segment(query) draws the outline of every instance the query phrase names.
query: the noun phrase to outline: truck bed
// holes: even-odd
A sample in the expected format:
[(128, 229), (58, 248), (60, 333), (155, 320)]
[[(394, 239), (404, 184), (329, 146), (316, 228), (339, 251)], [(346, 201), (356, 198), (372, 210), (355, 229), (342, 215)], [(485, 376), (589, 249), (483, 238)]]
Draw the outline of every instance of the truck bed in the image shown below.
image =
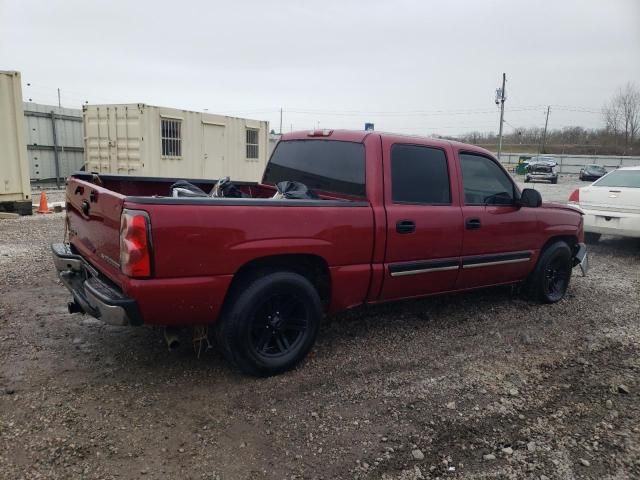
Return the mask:
[[(209, 323), (216, 318), (228, 287), (234, 275), (245, 265), (262, 257), (278, 255), (303, 255), (321, 257), (331, 271), (331, 310), (336, 310), (362, 303), (367, 298), (374, 241), (373, 212), (369, 202), (334, 198), (323, 195), (317, 200), (272, 199), (275, 188), (255, 183), (239, 183), (238, 187), (253, 198), (175, 198), (169, 196), (169, 187), (176, 179), (145, 178), (111, 175), (82, 174), (72, 175), (68, 181), (67, 193), (69, 241), (72, 249), (103, 275), (109, 283), (128, 297), (138, 299), (142, 317), (164, 325)], [(130, 278), (122, 273), (120, 267), (120, 218), (124, 210), (145, 211), (149, 215), (152, 244), (152, 277), (144, 279)], [(194, 184), (208, 192), (216, 182), (195, 180)]]
[[(122, 175), (109, 175), (78, 172), (69, 177), (90, 183), (125, 197), (138, 197), (171, 198), (170, 186), (179, 180), (184, 180), (209, 193), (218, 180), (190, 179), (167, 178), (161, 177), (146, 177)], [(249, 198), (241, 200), (270, 199), (277, 191), (274, 186), (254, 182), (232, 181)], [(343, 196), (339, 196), (325, 192), (318, 192), (321, 200), (332, 200), (356, 202), (362, 200)], [(224, 199), (219, 198), (210, 200), (219, 201)], [(202, 199), (198, 199), (202, 204)]]

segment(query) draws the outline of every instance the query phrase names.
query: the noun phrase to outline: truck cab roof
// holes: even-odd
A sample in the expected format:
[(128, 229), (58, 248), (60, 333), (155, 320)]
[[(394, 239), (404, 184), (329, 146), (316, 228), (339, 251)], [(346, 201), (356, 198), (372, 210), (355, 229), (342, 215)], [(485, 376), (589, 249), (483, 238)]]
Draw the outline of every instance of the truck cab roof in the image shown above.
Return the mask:
[(455, 141), (425, 136), (415, 135), (407, 135), (377, 131), (371, 131), (340, 129), (319, 129), (317, 130), (309, 130), (297, 131), (283, 134), (280, 141), (321, 139), (362, 143), (368, 136), (375, 135), (399, 143), (414, 143), (426, 144), (437, 147), (451, 146), (458, 150), (472, 151), (486, 155), (494, 156), (487, 150), (473, 145)]

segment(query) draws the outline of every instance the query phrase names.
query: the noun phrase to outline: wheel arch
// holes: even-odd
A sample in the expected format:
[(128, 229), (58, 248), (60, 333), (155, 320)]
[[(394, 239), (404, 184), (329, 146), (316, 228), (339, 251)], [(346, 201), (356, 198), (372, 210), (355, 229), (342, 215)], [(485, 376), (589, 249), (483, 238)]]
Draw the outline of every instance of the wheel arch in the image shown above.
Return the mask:
[(260, 257), (251, 260), (242, 265), (236, 272), (226, 294), (223, 304), (223, 310), (238, 292), (243, 284), (255, 277), (278, 271), (288, 271), (296, 273), (306, 278), (317, 289), (324, 311), (328, 309), (331, 298), (331, 275), (327, 261), (319, 255), (313, 254), (280, 254)]
[(546, 250), (549, 246), (557, 241), (564, 241), (571, 249), (574, 256), (577, 252), (579, 247), (579, 241), (577, 235), (565, 234), (563, 235), (554, 235), (548, 238), (540, 250), (540, 254)]

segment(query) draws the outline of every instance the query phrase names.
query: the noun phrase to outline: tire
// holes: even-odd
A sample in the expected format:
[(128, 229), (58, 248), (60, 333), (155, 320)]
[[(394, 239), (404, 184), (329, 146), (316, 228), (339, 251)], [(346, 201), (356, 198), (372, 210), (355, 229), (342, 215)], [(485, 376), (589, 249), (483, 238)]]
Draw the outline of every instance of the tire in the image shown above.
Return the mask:
[(546, 247), (541, 254), (535, 269), (529, 281), (529, 294), (532, 299), (541, 303), (555, 303), (561, 300), (565, 295), (570, 282), (572, 271), (572, 252), (570, 247), (563, 241), (558, 241)]
[(33, 209), (32, 202), (30, 201), (18, 201), (16, 202), (15, 203), (15, 207), (16, 213), (17, 213), (22, 216), (32, 215), (33, 213)]
[(527, 175), (524, 180), (525, 183), (529, 183), (530, 181), (530, 179)]
[(601, 234), (600, 233), (586, 232), (584, 234), (585, 242), (590, 244), (594, 244), (598, 242), (601, 238)]
[(556, 178), (552, 179), (551, 182), (552, 184), (556, 184), (558, 183), (558, 179)]
[(246, 374), (261, 377), (271, 376), (294, 368), (307, 354), (314, 344), (318, 331), (322, 315), (321, 300), (315, 287), (303, 276), (293, 272), (282, 271), (266, 273), (261, 276), (255, 276), (242, 283), (226, 309), (216, 328), (217, 339), (227, 360)]

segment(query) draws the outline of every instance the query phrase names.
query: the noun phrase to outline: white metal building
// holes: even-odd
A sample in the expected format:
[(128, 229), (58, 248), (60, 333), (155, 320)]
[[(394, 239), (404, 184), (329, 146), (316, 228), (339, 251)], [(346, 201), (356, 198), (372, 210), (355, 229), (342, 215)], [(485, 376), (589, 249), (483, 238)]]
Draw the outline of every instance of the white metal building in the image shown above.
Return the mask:
[(147, 176), (214, 179), (227, 175), (236, 180), (255, 181), (260, 179), (268, 157), (268, 122), (139, 104), (120, 104), (116, 105), (83, 105), (83, 115), (86, 171), (92, 171)]
[(27, 210), (25, 213), (31, 213), (31, 194), (24, 128), (21, 80), (20, 73), (15, 71), (0, 71), (0, 206), (1, 210), (17, 211), (21, 212), (24, 205)]

